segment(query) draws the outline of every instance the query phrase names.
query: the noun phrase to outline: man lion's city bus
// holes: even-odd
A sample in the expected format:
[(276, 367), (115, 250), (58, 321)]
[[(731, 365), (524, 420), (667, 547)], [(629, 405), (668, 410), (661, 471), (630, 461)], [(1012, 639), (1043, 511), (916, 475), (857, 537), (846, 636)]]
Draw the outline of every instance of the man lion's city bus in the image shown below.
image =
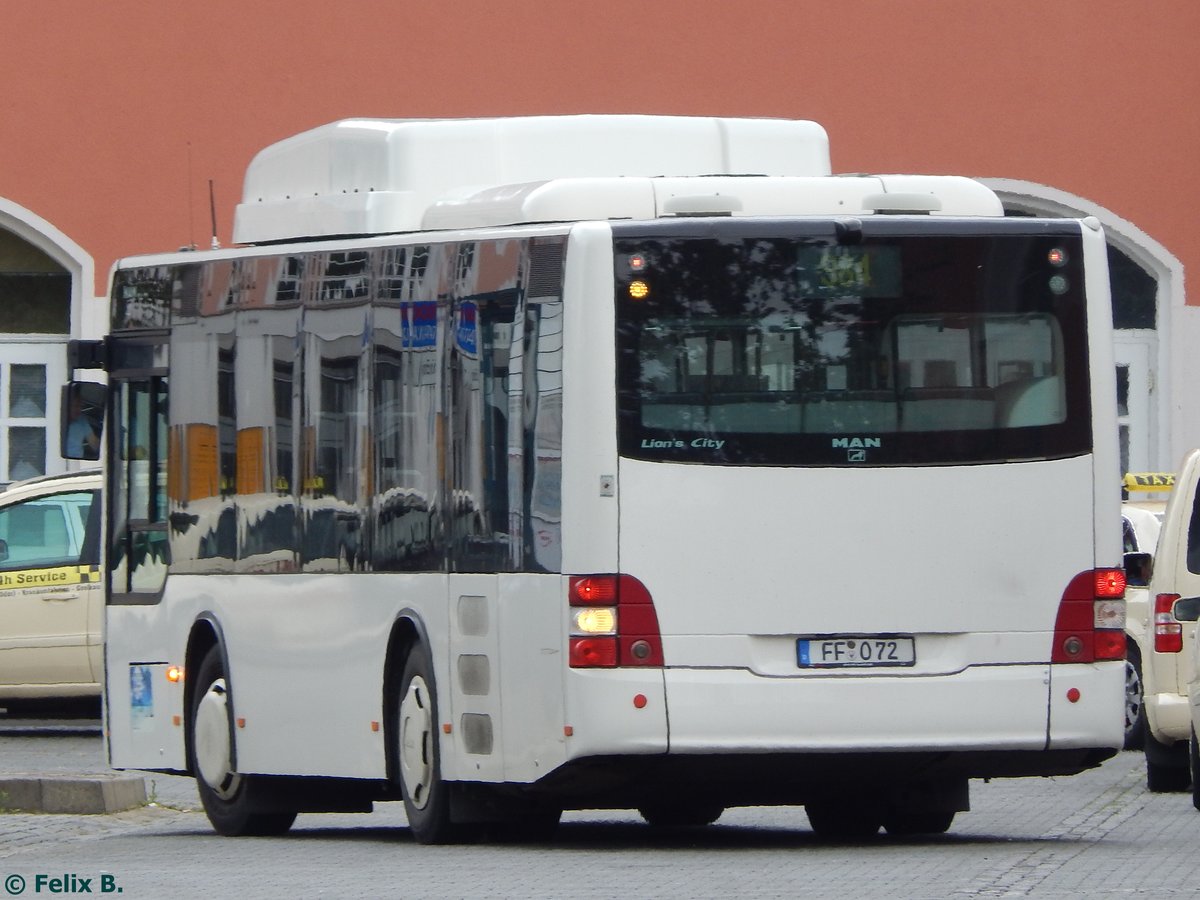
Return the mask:
[(269, 146), (250, 164), (231, 248), (124, 259), (113, 270), (109, 337), (74, 347), (74, 367), (106, 370), (106, 724), (113, 767), (193, 774), (213, 828), (226, 835), (284, 833), (300, 811), (370, 810), (374, 801), (402, 800), (416, 840), (447, 843), (499, 822), (507, 833), (548, 833), (564, 809), (636, 808), (651, 825), (707, 825), (736, 805), (802, 805), (818, 836), (943, 833), (967, 807), (970, 779), (1074, 774), (1100, 764), (1122, 745), (1124, 648), (1118, 466), (1105, 240), (1095, 220), (1007, 218), (992, 191), (964, 177), (831, 175), (826, 133), (813, 122), (640, 116), (581, 116), (445, 121), (345, 120)]

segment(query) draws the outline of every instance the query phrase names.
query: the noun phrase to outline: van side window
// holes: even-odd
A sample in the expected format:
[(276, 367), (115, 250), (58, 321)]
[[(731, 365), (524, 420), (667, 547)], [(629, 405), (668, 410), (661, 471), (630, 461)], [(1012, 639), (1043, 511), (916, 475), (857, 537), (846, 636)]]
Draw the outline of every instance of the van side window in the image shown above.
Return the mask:
[(1200, 491), (1193, 500), (1193, 506), (1188, 528), (1188, 537), (1186, 559), (1188, 571), (1195, 574), (1200, 574)]
[(86, 530), (94, 503), (95, 492), (83, 491), (40, 497), (0, 509), (0, 570), (10, 570), (80, 564), (86, 538)]

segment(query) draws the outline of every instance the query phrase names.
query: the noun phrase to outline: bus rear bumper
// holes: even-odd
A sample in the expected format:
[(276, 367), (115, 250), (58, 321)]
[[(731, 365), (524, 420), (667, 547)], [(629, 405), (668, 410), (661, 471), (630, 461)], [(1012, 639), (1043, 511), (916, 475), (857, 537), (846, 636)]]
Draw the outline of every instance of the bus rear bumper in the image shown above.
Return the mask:
[[(970, 667), (950, 675), (925, 676), (855, 672), (779, 678), (762, 677), (745, 670), (667, 669), (666, 682), (670, 753), (865, 751), (869, 752), (1000, 751), (1121, 747), (1123, 665), (1073, 666), (1023, 665)], [(1073, 704), (1064, 698), (1069, 687), (1080, 695)]]

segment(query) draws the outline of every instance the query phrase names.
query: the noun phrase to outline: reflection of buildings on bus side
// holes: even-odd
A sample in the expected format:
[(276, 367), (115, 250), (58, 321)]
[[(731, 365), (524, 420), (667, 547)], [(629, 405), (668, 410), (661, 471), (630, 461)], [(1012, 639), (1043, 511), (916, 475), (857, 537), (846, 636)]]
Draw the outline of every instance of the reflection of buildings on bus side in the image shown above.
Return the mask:
[[(561, 567), (562, 388), (563, 311), (561, 303), (555, 302), (556, 285), (531, 271), (526, 294), (529, 307), (526, 319), (528, 331), (525, 337), (523, 366), (526, 373), (526, 386), (524, 402), (523, 433), (533, 438), (524, 455), (527, 470), (532, 467), (531, 482), (526, 489), (530, 499), (526, 513), (529, 520), (522, 525), (522, 532), (531, 544), (530, 551), (539, 564), (549, 571), (558, 571)], [(552, 260), (557, 253), (561, 264), (562, 244), (550, 245), (543, 249), (542, 260)], [(551, 270), (557, 267), (550, 261)]]
[[(291, 445), (291, 361), (299, 315), (297, 306), (275, 306), (277, 281), (273, 268), (283, 261), (250, 259), (181, 267), (173, 307), (176, 326), (170, 352), (179, 363), (171, 387), (172, 451), (170, 457), (173, 561), (178, 571), (224, 571), (237, 559), (239, 570), (257, 570), (254, 560), (275, 550), (268, 535), (280, 527), (288, 531), (289, 502), (278, 515), (277, 487), (291, 482), (291, 469), (281, 470), (279, 447)], [(271, 558), (271, 570), (292, 568), (287, 559)], [(216, 372), (215, 384), (201, 375)], [(281, 544), (290, 553), (294, 538)]]
[(366, 549), (363, 543), (363, 511), (367, 499), (365, 438), (369, 378), (367, 374), (367, 307), (355, 297), (336, 301), (323, 291), (318, 293), (320, 305), (305, 309), (302, 351), (303, 360), (302, 419), (304, 426), (301, 472), (302, 562), (305, 571), (356, 570), (362, 566)]
[(430, 268), (430, 246), (387, 248), (381, 251), (380, 277), (374, 309), (373, 444), (374, 469), (373, 534), (372, 563), (378, 570), (415, 571), (440, 568), (434, 515), (442, 494), (438, 455), (442, 448), (439, 393), (442, 384), (437, 341), (443, 326), (439, 319), (436, 271)]
[(236, 446), (234, 479), (237, 532), (236, 571), (295, 571), (296, 510), (292, 492), (295, 476), (293, 462), (295, 450), (296, 341), (301, 315), (294, 283), (296, 260), (290, 257), (246, 261), (256, 264), (255, 288), (237, 312), (237, 350), (234, 381), (236, 400)]
[[(514, 242), (481, 245), (468, 257), (473, 265), (459, 265), (459, 287), (466, 297), (456, 308), (456, 347), (461, 376), (451, 384), (471, 385), (469, 396), (452, 405), (462, 419), (454, 433), (464, 438), (463, 450), (454, 456), (465, 464), (457, 479), (458, 564), (460, 571), (518, 570), (553, 571), (560, 565), (559, 488), (561, 473), (561, 306), (556, 276), (547, 283), (543, 271), (560, 272), (562, 245), (557, 239), (534, 240), (526, 257), (513, 253)], [(463, 285), (463, 273), (478, 273), (473, 283)]]
[(156, 282), (172, 308), (169, 482), (172, 566), (176, 572), (381, 571), (553, 571), (559, 564), (562, 238), (373, 248), (162, 267)]

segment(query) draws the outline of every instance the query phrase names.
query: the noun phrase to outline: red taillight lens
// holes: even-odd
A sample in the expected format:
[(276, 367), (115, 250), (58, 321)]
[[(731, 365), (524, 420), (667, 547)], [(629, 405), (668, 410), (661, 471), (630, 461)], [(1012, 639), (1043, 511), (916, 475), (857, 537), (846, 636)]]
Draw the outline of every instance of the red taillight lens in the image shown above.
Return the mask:
[(599, 605), (604, 606), (615, 605), (618, 591), (618, 576), (612, 575), (602, 575), (598, 576), (571, 576), (569, 583), (570, 605)]
[(1100, 598), (1123, 598), (1126, 588), (1126, 576), (1124, 570), (1119, 568), (1096, 569), (1095, 586), (1095, 597)]
[(1115, 568), (1103, 568), (1081, 573), (1070, 582), (1061, 599), (1056, 620), (1051, 657), (1051, 663), (1089, 663), (1094, 661), (1123, 659), (1126, 651), (1124, 630), (1125, 614), (1123, 598), (1126, 585), (1123, 571)]
[(569, 651), (570, 659), (570, 666), (574, 668), (600, 668), (617, 667), (617, 637), (571, 637)]
[(1163, 653), (1177, 653), (1183, 650), (1182, 624), (1174, 617), (1173, 610), (1175, 602), (1180, 599), (1180, 595), (1175, 593), (1159, 593), (1155, 598), (1153, 623), (1154, 631), (1154, 647), (1156, 652)]
[(1125, 658), (1126, 650), (1126, 636), (1124, 630), (1096, 630), (1094, 644), (1096, 660), (1117, 660)]
[[(572, 607), (615, 607), (616, 633), (614, 637), (585, 635), (577, 628), (570, 637), (570, 666), (574, 668), (613, 667), (661, 667), (663, 663), (661, 634), (652, 598), (645, 586), (637, 578), (622, 574), (604, 575), (570, 576), (567, 600)], [(578, 623), (578, 616), (572, 616), (572, 621)]]

